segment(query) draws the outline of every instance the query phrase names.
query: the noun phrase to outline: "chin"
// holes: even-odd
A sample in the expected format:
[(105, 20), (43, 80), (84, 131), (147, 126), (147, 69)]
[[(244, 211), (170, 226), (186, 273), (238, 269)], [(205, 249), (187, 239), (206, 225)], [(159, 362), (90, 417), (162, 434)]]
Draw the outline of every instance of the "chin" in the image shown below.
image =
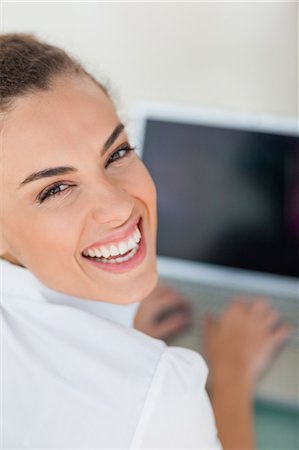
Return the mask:
[(135, 300), (133, 300), (133, 302), (137, 301), (141, 301), (147, 297), (153, 290), (156, 286), (158, 281), (158, 274), (156, 270), (149, 278), (148, 283), (143, 283), (142, 288), (142, 292), (139, 292), (138, 298)]
[(149, 272), (146, 277), (142, 277), (141, 279), (132, 283), (132, 287), (128, 288), (124, 291), (120, 292), (116, 297), (115, 292), (113, 298), (104, 301), (109, 301), (116, 304), (126, 304), (124, 305), (130, 304), (141, 301), (144, 299), (152, 292), (156, 285), (158, 280), (158, 274), (156, 269), (149, 274)]

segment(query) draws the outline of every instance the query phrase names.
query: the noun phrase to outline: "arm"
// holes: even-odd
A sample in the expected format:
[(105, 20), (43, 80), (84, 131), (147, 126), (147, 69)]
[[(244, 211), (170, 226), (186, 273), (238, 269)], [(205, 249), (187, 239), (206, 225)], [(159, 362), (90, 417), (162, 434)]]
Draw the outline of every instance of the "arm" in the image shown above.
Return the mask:
[(219, 438), (225, 450), (246, 450), (251, 450), (255, 448), (254, 426), (252, 404), (252, 395), (251, 388), (248, 381), (245, 376), (238, 376), (241, 374), (235, 374), (231, 383), (224, 383), (222, 379), (215, 380), (211, 401), (217, 426)]
[(278, 324), (278, 314), (276, 310), (272, 309), (266, 299), (258, 299), (251, 303), (247, 303), (239, 299), (231, 303), (219, 321), (211, 317), (206, 319), (204, 332), (206, 357), (210, 367), (209, 389), (220, 440), (225, 450), (251, 450), (255, 448), (255, 443), (252, 402), (255, 384), (257, 380), (269, 364), (275, 353), (289, 335), (290, 327), (285, 324)]

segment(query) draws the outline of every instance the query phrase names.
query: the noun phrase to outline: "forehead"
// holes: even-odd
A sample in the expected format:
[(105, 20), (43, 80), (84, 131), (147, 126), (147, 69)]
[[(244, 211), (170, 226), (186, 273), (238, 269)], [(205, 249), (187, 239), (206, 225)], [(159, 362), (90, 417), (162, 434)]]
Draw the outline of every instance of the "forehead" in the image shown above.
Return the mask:
[(14, 172), (22, 172), (27, 173), (29, 168), (33, 170), (42, 168), (45, 163), (49, 164), (65, 161), (66, 157), (73, 156), (74, 152), (86, 151), (88, 147), (94, 151), (98, 151), (105, 141), (118, 121), (117, 114), (111, 101), (103, 91), (89, 78), (59, 79), (51, 91), (44, 91), (29, 97), (22, 98), (17, 101), (13, 110), (9, 115), (3, 126), (1, 159), (4, 159), (6, 172), (10, 172), (10, 168), (14, 167)]

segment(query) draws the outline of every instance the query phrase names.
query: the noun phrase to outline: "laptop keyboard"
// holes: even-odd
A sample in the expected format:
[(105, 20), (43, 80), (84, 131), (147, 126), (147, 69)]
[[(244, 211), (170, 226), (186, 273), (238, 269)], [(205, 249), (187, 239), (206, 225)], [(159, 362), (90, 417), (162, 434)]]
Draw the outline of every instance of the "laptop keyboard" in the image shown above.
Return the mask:
[[(206, 312), (219, 316), (232, 299), (238, 296), (247, 297), (247, 301), (256, 297), (257, 294), (247, 290), (240, 290), (206, 285), (177, 280), (167, 279), (163, 278), (166, 282), (170, 283), (184, 294), (188, 298), (192, 300), (195, 313), (194, 319), (194, 323), (189, 332), (192, 334), (201, 334), (203, 317)], [(294, 329), (290, 342), (299, 343), (299, 325), (298, 320), (299, 306), (299, 302), (296, 298), (296, 292), (293, 297), (282, 297), (274, 295), (267, 296), (271, 305), (279, 311), (281, 315), (281, 320), (293, 325)]]

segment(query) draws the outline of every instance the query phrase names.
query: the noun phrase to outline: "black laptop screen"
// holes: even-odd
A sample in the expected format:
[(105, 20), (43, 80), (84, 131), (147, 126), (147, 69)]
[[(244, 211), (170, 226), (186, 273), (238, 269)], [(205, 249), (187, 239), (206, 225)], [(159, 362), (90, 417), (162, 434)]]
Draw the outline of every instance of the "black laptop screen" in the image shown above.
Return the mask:
[(158, 254), (165, 256), (260, 272), (284, 275), (294, 277), (298, 275), (299, 211), (299, 155), (298, 137), (271, 133), (153, 120), (147, 120), (143, 150), (143, 159), (156, 184), (158, 195)]

